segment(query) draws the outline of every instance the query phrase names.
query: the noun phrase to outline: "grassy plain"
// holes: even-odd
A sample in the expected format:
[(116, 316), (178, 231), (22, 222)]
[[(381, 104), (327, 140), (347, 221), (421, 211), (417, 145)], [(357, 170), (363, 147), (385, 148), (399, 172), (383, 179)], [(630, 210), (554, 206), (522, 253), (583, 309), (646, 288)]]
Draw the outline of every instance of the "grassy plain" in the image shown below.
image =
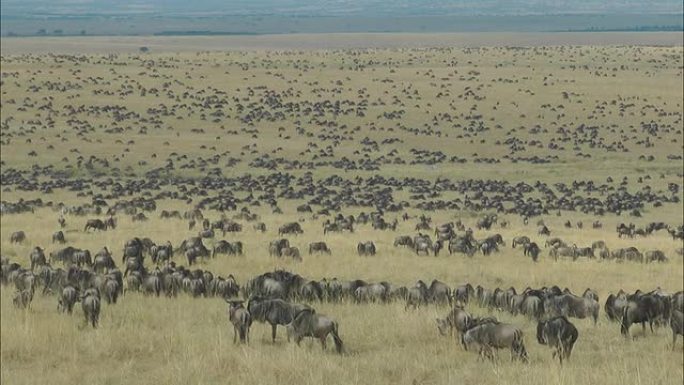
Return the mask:
[[(523, 49), (485, 48), (463, 49), (385, 49), (260, 52), (168, 53), (70, 56), (2, 54), (2, 168), (22, 170), (51, 165), (72, 178), (146, 178), (145, 173), (174, 159), (173, 175), (199, 179), (216, 166), (224, 177), (269, 174), (273, 171), (249, 165), (264, 154), (282, 158), (279, 170), (299, 176), (310, 170), (315, 181), (336, 173), (346, 178), (375, 176), (497, 180), (554, 183), (588, 179), (601, 184), (610, 176), (618, 183), (627, 176), (626, 189), (633, 193), (648, 185), (655, 191), (666, 191), (668, 183), (682, 184), (682, 161), (666, 157), (682, 153), (682, 47), (564, 46)], [(19, 311), (12, 306), (13, 287), (0, 289), (1, 384), (215, 384), (229, 382), (255, 384), (680, 384), (684, 375), (681, 338), (672, 352), (669, 330), (659, 328), (654, 336), (634, 328), (636, 340), (621, 338), (618, 325), (601, 316), (596, 327), (588, 320), (573, 320), (581, 333), (570, 362), (562, 367), (552, 360), (550, 350), (535, 343), (533, 321), (494, 311), (496, 317), (523, 327), (531, 364), (511, 363), (503, 350), (496, 363), (482, 362), (451, 339), (438, 336), (434, 320), (449, 309), (431, 306), (405, 312), (402, 302), (384, 305), (314, 304), (318, 311), (337, 318), (347, 353), (341, 356), (305, 341), (300, 348), (286, 342), (283, 334), (271, 345), (268, 326), (255, 323), (249, 346), (233, 346), (224, 302), (218, 299), (150, 298), (132, 292), (114, 306), (104, 305), (99, 329), (84, 328), (80, 306), (71, 317), (57, 313), (55, 296), (36, 295), (29, 311)], [(437, 278), (453, 286), (468, 282), (494, 288), (558, 285), (580, 293), (589, 286), (597, 291), (602, 304), (611, 291), (661, 288), (669, 293), (683, 289), (684, 263), (675, 250), (683, 246), (663, 231), (645, 238), (619, 239), (614, 228), (620, 222), (682, 224), (682, 191), (677, 202), (657, 207), (647, 204), (640, 218), (610, 214), (602, 217), (570, 211), (543, 216), (553, 235), (582, 247), (602, 238), (612, 248), (635, 246), (641, 250), (662, 249), (671, 261), (658, 264), (587, 260), (553, 262), (546, 249), (537, 265), (509, 245), (512, 236), (527, 235), (543, 245), (533, 222), (526, 226), (518, 216), (502, 215), (511, 225), (475, 233), (478, 239), (498, 231), (508, 243), (498, 254), (470, 259), (460, 256), (418, 257), (409, 251), (391, 247), (395, 236), (414, 233), (415, 219), (400, 223), (396, 233), (372, 230), (369, 225), (358, 227), (355, 234), (322, 234), (322, 220), (296, 212), (297, 200), (278, 202), (285, 214), (274, 215), (268, 206), (250, 207), (269, 228), (265, 234), (257, 233), (245, 222), (243, 232), (225, 238), (245, 243), (245, 257), (222, 257), (202, 262), (200, 267), (222, 275), (233, 274), (240, 283), (266, 271), (283, 268), (310, 278), (385, 280), (404, 286)], [(107, 245), (119, 261), (124, 242), (135, 235), (177, 244), (197, 232), (188, 230), (187, 221), (158, 219), (160, 209), (187, 210), (190, 204), (161, 200), (147, 223), (137, 223), (120, 214), (117, 230), (83, 234), (84, 217), (67, 216), (67, 244), (95, 251)], [(0, 252), (25, 266), (32, 246), (40, 245), (51, 251), (50, 235), (56, 230), (58, 213), (45, 207), (33, 213), (0, 216)], [(367, 101), (365, 115), (289, 115), (281, 104), (270, 104), (266, 111), (286, 113), (284, 120), (246, 123), (240, 119), (275, 93), (281, 102)], [(277, 238), (278, 225), (301, 218), (304, 234), (289, 239), (305, 253), (302, 263), (268, 258), (268, 241)], [(406, 164), (384, 163), (379, 170), (343, 170), (329, 165), (310, 169), (285, 169), (286, 162), (389, 157), (394, 148)], [(47, 195), (2, 183), (2, 201), (39, 198), (69, 205), (89, 203), (91, 199), (61, 188)], [(558, 128), (575, 129), (580, 123), (596, 126), (605, 145), (621, 140), (630, 152), (591, 147), (576, 130), (561, 142)], [(559, 156), (547, 164), (513, 163), (502, 158), (509, 147), (495, 144), (514, 136), (527, 142), (523, 156)], [(415, 147), (466, 158), (468, 163), (411, 164)], [(473, 228), (479, 213), (464, 211), (425, 212), (436, 224), (460, 219)], [(355, 139), (338, 144), (297, 133), (298, 126), (309, 132), (348, 135)], [(120, 106), (137, 116), (117, 121), (110, 111), (86, 112), (93, 106)], [(355, 244), (372, 239), (380, 250), (374, 258), (357, 257)], [(309, 242), (325, 240), (332, 250), (332, 256), (306, 256)], [(358, 153), (365, 136), (378, 142), (393, 136), (403, 141)], [(77, 167), (78, 157), (108, 159), (110, 166)], [(645, 144), (642, 123), (657, 122), (662, 130)], [(28, 241), (20, 245), (8, 243), (11, 232), (26, 230)], [(478, 133), (467, 130), (474, 114), (490, 129)], [(410, 133), (406, 128), (442, 130), (441, 136)], [(203, 103), (211, 95), (228, 99), (222, 107)], [(202, 161), (227, 151), (216, 165), (201, 166)], [(401, 119), (384, 119), (383, 113), (405, 109)], [(584, 222), (584, 230), (564, 228), (567, 220)], [(500, 164), (474, 163), (482, 156), (502, 159)], [(175, 116), (150, 112), (174, 105)], [(225, 115), (217, 121), (200, 117), (219, 110)], [(411, 200), (409, 191), (395, 191), (395, 200)], [(334, 129), (320, 127), (322, 119), (339, 123)], [(590, 223), (598, 217), (605, 226), (592, 230)], [(332, 155), (313, 158), (329, 145)], [(564, 144), (564, 150), (549, 149), (550, 142)], [(227, 166), (227, 157), (241, 158), (242, 162)], [(361, 208), (344, 208), (344, 214), (357, 214)], [(487, 310), (469, 306), (474, 314), (487, 314)], [(217, 220), (219, 213), (206, 210), (204, 215)], [(534, 139), (544, 142), (543, 149), (529, 144)], [(416, 217), (424, 212), (410, 207), (408, 213)], [(72, 107), (78, 110), (74, 115), (47, 112), (66, 112)], [(121, 133), (105, 133), (105, 129), (118, 127)], [(246, 197), (247, 191), (235, 190), (236, 197)], [(443, 192), (446, 198), (461, 197), (453, 192)], [(549, 131), (531, 132), (536, 125)], [(653, 162), (638, 158), (653, 155)]]

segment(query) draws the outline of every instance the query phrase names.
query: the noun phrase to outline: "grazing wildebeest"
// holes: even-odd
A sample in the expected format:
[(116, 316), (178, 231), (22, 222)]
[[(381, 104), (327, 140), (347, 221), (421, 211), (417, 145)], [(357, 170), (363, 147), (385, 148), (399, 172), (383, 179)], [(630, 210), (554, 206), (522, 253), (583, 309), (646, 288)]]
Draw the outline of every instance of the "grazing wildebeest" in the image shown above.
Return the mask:
[(99, 293), (95, 292), (87, 291), (81, 298), (82, 309), (84, 313), (86, 324), (91, 323), (93, 328), (97, 327), (99, 321), (100, 309), (100, 298)]
[(65, 218), (61, 217), (59, 217), (58, 220), (58, 222), (60, 226), (60, 228), (65, 228), (66, 226), (66, 222)]
[(66, 242), (65, 237), (63, 231), (60, 230), (60, 231), (55, 232), (52, 236), (52, 243), (58, 243), (62, 244)]
[(285, 234), (303, 234), (303, 231), (300, 224), (297, 222), (292, 222), (283, 225), (279, 228), (278, 233), (281, 236)]
[(544, 321), (537, 322), (537, 339), (540, 344), (549, 346), (556, 349), (552, 355), (554, 359), (557, 355), (562, 365), (563, 359), (569, 359), (574, 345), (578, 338), (578, 330), (565, 316), (560, 316)]
[(525, 236), (516, 236), (518, 237), (514, 237), (512, 241), (512, 247), (514, 248), (518, 245), (522, 245), (524, 246), (530, 243), (531, 241), (529, 237)]
[(65, 310), (68, 314), (72, 314), (73, 308), (75, 304), (78, 300), (78, 289), (70, 285), (68, 285), (63, 288), (58, 301), (58, 311), (65, 312)]
[(288, 240), (283, 238), (284, 239), (275, 240), (270, 242), (269, 249), (269, 256), (273, 256), (280, 257), (282, 254), (282, 250), (286, 248), (290, 247), (289, 241)]
[(234, 337), (233, 342), (237, 343), (239, 337), (240, 343), (249, 343), (249, 331), (252, 321), (250, 314), (247, 309), (243, 305), (244, 301), (238, 300), (231, 300), (225, 299), (230, 304), (229, 311), (229, 320), (234, 328)]
[(530, 242), (530, 243), (524, 245), (524, 255), (529, 255), (535, 263), (536, 261), (537, 263), (538, 257), (541, 251), (538, 245), (534, 242)]
[(451, 337), (455, 329), (457, 332), (457, 338), (460, 340), (461, 335), (466, 331), (472, 319), (471, 315), (461, 307), (456, 306), (443, 318), (437, 318), (436, 320), (439, 333), (444, 336), (448, 333)]
[(372, 241), (368, 241), (366, 242), (362, 242), (358, 243), (357, 248), (357, 252), (359, 256), (374, 256), (376, 253), (376, 248), (373, 242)]
[(105, 222), (99, 219), (88, 219), (86, 223), (84, 228), (84, 232), (86, 232), (90, 229), (97, 230), (103, 230), (101, 231), (107, 230), (107, 226)]
[(296, 247), (286, 247), (281, 250), (281, 256), (285, 257), (289, 257), (296, 261), (300, 261), (302, 260), (300, 252), (298, 248)]
[(248, 300), (247, 310), (254, 321), (270, 323), (272, 330), (272, 341), (275, 342), (277, 325), (286, 325), (291, 323), (296, 313), (304, 309), (310, 309), (308, 305), (293, 304), (280, 299), (267, 299), (260, 297), (253, 297)]
[(313, 242), (309, 244), (309, 255), (313, 254), (315, 252), (328, 254), (328, 255), (332, 253), (325, 242)]
[(400, 237), (396, 237), (393, 244), (395, 247), (402, 246), (410, 248), (413, 248), (413, 239), (409, 236), (398, 236)]
[(670, 324), (672, 331), (672, 350), (675, 350), (675, 347), (677, 335), (682, 335), (684, 338), (684, 313), (679, 310), (673, 310), (671, 316), (670, 320)]
[(10, 243), (21, 243), (26, 240), (26, 236), (24, 231), (19, 231), (12, 233), (10, 237)]
[(522, 331), (514, 325), (496, 322), (486, 322), (468, 329), (463, 335), (461, 339), (462, 345), (466, 351), (475, 346), (479, 347), (479, 353), (481, 357), (485, 357), (494, 360), (492, 349), (510, 348), (512, 360), (519, 359), (524, 362), (527, 362), (527, 353), (524, 344)]
[(332, 335), (335, 345), (337, 353), (343, 353), (343, 343), (339, 335), (338, 326), (337, 322), (326, 316), (316, 313), (314, 309), (309, 308), (298, 311), (294, 316), (292, 322), (286, 325), (288, 340), (293, 337), (298, 346), (304, 337), (312, 337), (320, 340), (323, 350), (327, 348), (327, 335)]

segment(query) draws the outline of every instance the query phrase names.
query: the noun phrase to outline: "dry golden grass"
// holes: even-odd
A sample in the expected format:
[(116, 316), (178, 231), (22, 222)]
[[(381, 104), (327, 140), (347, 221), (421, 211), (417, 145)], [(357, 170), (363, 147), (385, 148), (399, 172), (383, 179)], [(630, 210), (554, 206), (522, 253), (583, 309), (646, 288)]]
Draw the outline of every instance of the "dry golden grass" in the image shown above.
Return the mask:
[[(438, 335), (433, 319), (446, 313), (448, 308), (431, 306), (407, 312), (401, 302), (387, 305), (313, 304), (319, 312), (336, 317), (348, 353), (339, 357), (331, 348), (322, 355), (319, 344), (305, 341), (300, 348), (287, 343), (282, 329), (275, 345), (270, 343), (270, 328), (262, 324), (253, 324), (250, 346), (234, 346), (225, 303), (219, 299), (193, 299), (185, 295), (175, 299), (145, 297), (136, 293), (125, 295), (117, 305), (103, 305), (99, 329), (86, 328), (79, 305), (72, 316), (57, 314), (55, 297), (37, 295), (30, 310), (20, 312), (11, 306), (12, 289), (2, 288), (2, 382), (10, 384), (130, 383), (207, 384), (235, 381), (250, 384), (281, 383), (404, 384), (492, 383), (501, 384), (624, 384), (628, 383), (677, 384), (682, 376), (682, 342), (672, 353), (668, 328), (643, 336), (637, 326), (632, 329), (637, 340), (625, 340), (620, 334), (618, 325), (601, 316), (597, 327), (588, 320), (573, 320), (581, 333), (570, 363), (561, 368), (551, 357), (550, 349), (536, 344), (533, 321), (494, 311), (498, 318), (522, 326), (531, 360), (529, 366), (510, 362), (506, 351), (500, 352), (498, 363), (479, 362), (476, 355), (465, 351), (452, 339)], [(417, 257), (408, 251), (391, 248), (394, 235), (412, 232), (413, 221), (402, 223), (396, 234), (363, 228), (354, 235), (323, 235), (317, 220), (304, 223), (305, 235), (289, 238), (304, 251), (308, 242), (324, 239), (333, 251), (332, 256), (305, 256), (302, 263), (283, 262), (268, 257), (266, 241), (277, 237), (276, 226), (283, 218), (264, 218), (271, 228), (264, 236), (247, 229), (231, 239), (241, 239), (246, 245), (246, 256), (240, 258), (220, 256), (198, 266), (221, 275), (234, 274), (241, 283), (256, 274), (281, 267), (314, 279), (336, 276), (341, 279), (360, 278), (409, 285), (418, 279), (440, 279), (453, 286), (467, 282), (492, 287), (558, 285), (579, 292), (590, 286), (598, 291), (602, 303), (610, 291), (660, 288), (672, 292), (682, 289), (682, 258), (673, 256), (674, 243), (664, 233), (639, 241), (618, 240), (608, 222), (603, 230), (564, 230), (560, 219), (546, 218), (562, 238), (582, 245), (604, 238), (612, 248), (633, 243), (644, 249), (660, 247), (673, 259), (667, 264), (614, 263), (584, 260), (556, 262), (545, 256), (536, 265), (509, 246), (492, 256), (469, 259), (461, 256)], [(94, 235), (80, 233), (82, 219), (71, 218), (67, 238), (71, 244), (95, 250), (106, 244), (119, 255), (122, 244), (131, 236), (143, 234), (160, 241), (168, 239), (175, 243), (193, 234), (182, 221), (164, 221), (155, 218), (144, 224), (135, 224), (122, 219), (118, 229)], [(2, 216), (2, 253), (16, 252), (14, 259), (26, 263), (30, 244), (47, 245), (56, 214), (43, 209), (34, 215)], [(354, 244), (364, 239), (374, 239), (380, 251), (374, 259), (355, 256)], [(29, 240), (26, 246), (8, 245), (9, 233), (13, 228), (27, 228)], [(531, 234), (534, 226), (525, 227), (512, 217), (511, 229), (497, 230), (509, 241), (514, 234)], [(488, 314), (473, 304), (468, 310), (476, 314)]]

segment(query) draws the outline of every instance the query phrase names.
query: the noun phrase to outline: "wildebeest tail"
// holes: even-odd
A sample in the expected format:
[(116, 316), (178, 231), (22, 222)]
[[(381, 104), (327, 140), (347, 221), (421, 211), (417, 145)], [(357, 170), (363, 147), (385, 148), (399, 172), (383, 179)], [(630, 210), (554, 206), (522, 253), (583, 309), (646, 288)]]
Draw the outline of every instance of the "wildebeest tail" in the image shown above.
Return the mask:
[(343, 342), (339, 336), (338, 331), (338, 326), (337, 322), (333, 322), (332, 334), (337, 352), (341, 354), (343, 351)]
[(615, 296), (611, 293), (608, 297), (604, 306), (604, 310), (607, 316), (611, 321), (615, 321), (617, 317), (615, 315), (612, 310), (612, 307), (615, 300)]

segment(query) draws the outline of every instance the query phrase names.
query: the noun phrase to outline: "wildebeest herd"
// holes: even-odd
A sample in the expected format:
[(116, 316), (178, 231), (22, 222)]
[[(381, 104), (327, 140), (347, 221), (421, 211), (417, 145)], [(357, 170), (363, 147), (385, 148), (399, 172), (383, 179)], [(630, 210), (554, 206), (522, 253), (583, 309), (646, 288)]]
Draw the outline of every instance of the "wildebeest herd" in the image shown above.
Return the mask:
[[(681, 50), (665, 47), (579, 47), (493, 48), (462, 49), (350, 50), (321, 52), (209, 53), (169, 55), (41, 55), (3, 56), (0, 137), (1, 160), (2, 296), (11, 300), (12, 315), (56, 316), (88, 337), (126, 324), (122, 308), (134, 303), (144, 315), (156, 303), (178, 304), (185, 315), (188, 300), (203, 318), (202, 327), (228, 329), (238, 349), (286, 351), (279, 343), (285, 338), (299, 344), (308, 337), (327, 350), (329, 342), (345, 357), (376, 357), (374, 342), (363, 341), (372, 331), (351, 327), (370, 313), (382, 311), (382, 329), (398, 330), (409, 323), (433, 337), (450, 334), (454, 339), (427, 340), (452, 352), (475, 352), (479, 358), (497, 361), (496, 350), (507, 349), (515, 363), (554, 359), (570, 367), (580, 352), (636, 337), (655, 351), (677, 350), (682, 332), (682, 171), (681, 167), (682, 91), (671, 79), (681, 79)], [(386, 342), (392, 351), (411, 337)], [(616, 91), (615, 82), (641, 85)], [(221, 308), (221, 319), (210, 318), (213, 310)]]
[[(75, 304), (80, 302), (86, 323), (98, 327), (102, 301), (114, 306), (122, 294), (138, 292), (151, 296), (176, 297), (185, 293), (193, 298), (220, 297), (229, 303), (229, 320), (235, 328), (235, 341), (248, 342), (250, 328), (254, 321), (270, 324), (275, 342), (277, 325), (282, 325), (298, 344), (305, 337), (318, 338), (325, 350), (327, 337), (331, 334), (338, 352), (344, 351), (338, 321), (317, 312), (311, 304), (323, 302), (344, 302), (357, 304), (403, 302), (407, 311), (431, 304), (452, 307), (447, 316), (436, 320), (440, 334), (456, 331), (464, 348), (477, 350), (481, 356), (493, 359), (493, 349), (509, 348), (513, 357), (526, 361), (528, 356), (523, 332), (515, 325), (499, 322), (491, 311), (504, 311), (538, 321), (536, 341), (555, 349), (553, 355), (561, 361), (569, 359), (580, 332), (568, 318), (591, 319), (594, 325), (598, 322), (600, 309), (598, 293), (588, 287), (580, 296), (557, 286), (536, 288), (527, 287), (519, 293), (514, 287), (490, 289), (469, 283), (454, 287), (434, 278), (429, 285), (420, 279), (412, 286), (401, 286), (386, 281), (344, 280), (333, 277), (313, 280), (282, 270), (261, 274), (240, 285), (232, 274), (221, 275), (193, 266), (223, 256), (245, 256), (242, 241), (217, 240), (210, 249), (204, 242), (214, 237), (204, 235), (207, 230), (225, 227), (225, 223), (238, 223), (225, 217), (212, 223), (198, 208), (182, 215), (189, 221), (202, 219), (204, 230), (174, 246), (170, 241), (156, 243), (152, 239), (135, 237), (124, 243), (119, 266), (107, 246), (96, 252), (71, 246), (58, 248), (46, 254), (42, 247), (34, 246), (29, 253), (30, 266), (25, 267), (3, 256), (0, 280), (5, 286), (13, 285), (16, 290), (13, 302), (18, 309), (29, 308), (36, 291), (44, 295), (55, 295), (58, 311), (72, 313)], [(610, 293), (605, 300), (604, 311), (607, 318), (618, 323), (622, 334), (629, 335), (630, 325), (641, 323), (643, 329), (669, 325), (672, 330), (672, 349), (678, 336), (683, 334), (684, 292), (667, 293), (659, 288), (650, 292)], [(478, 251), (485, 257), (507, 245), (501, 234), (496, 233), (479, 240), (474, 236), (475, 232), (459, 220), (434, 226), (436, 241), (420, 231), (414, 236), (396, 236), (393, 248), (407, 248), (417, 256), (437, 257), (446, 243), (449, 254), (458, 252), (471, 259)], [(559, 238), (547, 237), (544, 247), (549, 249), (549, 257), (557, 261), (560, 256), (592, 258), (666, 262), (667, 258), (658, 250), (641, 253), (635, 248), (608, 251), (605, 241), (597, 241), (587, 248), (570, 247)], [(370, 223), (384, 222), (382, 213), (374, 212), (367, 215), (363, 212), (358, 215), (336, 216), (333, 222), (326, 220), (324, 227), (340, 222), (349, 223), (351, 228), (362, 229)], [(303, 261), (299, 251), (286, 237), (269, 242), (268, 252), (271, 257)], [(521, 246), (534, 262), (538, 262), (539, 247), (526, 236), (516, 236), (511, 241), (511, 249)], [(111, 215), (106, 220), (88, 219), (83, 231), (116, 229), (116, 219)], [(299, 222), (289, 222), (279, 227), (277, 235), (300, 235), (305, 232)], [(323, 240), (309, 243), (309, 255), (320, 253), (330, 256), (334, 253)], [(358, 243), (356, 252), (362, 257), (374, 257), (377, 246), (371, 241)], [(416, 229), (432, 230), (432, 219), (424, 214), (417, 218)], [(472, 303), (490, 312), (486, 316), (474, 316), (464, 308)], [(487, 215), (476, 223), (479, 230), (486, 221), (489, 231), (497, 221), (497, 215)], [(18, 231), (11, 234), (11, 242), (27, 242), (26, 232)], [(671, 229), (668, 225), (649, 224), (647, 228)], [(60, 216), (58, 222), (61, 228), (67, 222)], [(183, 257), (188, 267), (175, 262)], [(160, 217), (167, 221), (170, 216), (164, 211)], [(412, 221), (410, 215), (404, 215), (401, 221)], [(549, 228), (540, 220), (537, 225)]]

